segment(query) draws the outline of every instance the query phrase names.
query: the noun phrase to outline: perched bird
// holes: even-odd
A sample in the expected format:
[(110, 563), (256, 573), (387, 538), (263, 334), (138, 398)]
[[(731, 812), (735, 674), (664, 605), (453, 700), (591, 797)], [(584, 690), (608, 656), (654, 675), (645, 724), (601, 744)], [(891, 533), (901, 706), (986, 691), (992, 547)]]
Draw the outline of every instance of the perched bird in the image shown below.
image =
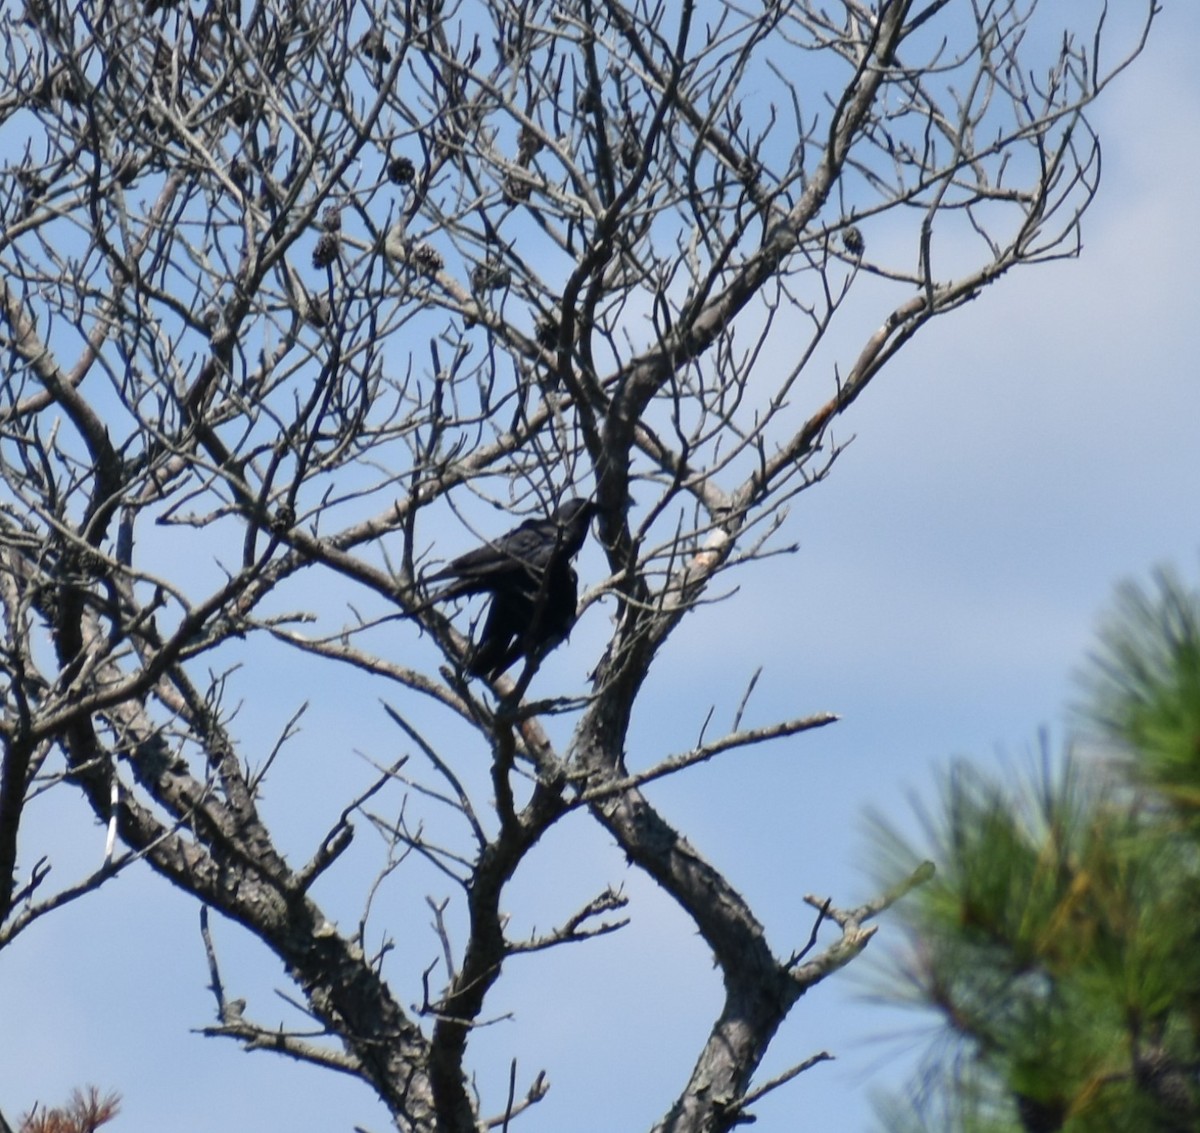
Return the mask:
[(572, 497), (545, 519), (529, 519), (500, 537), (451, 561), (447, 566), (429, 576), (429, 581), (451, 580), (432, 600), (439, 601), (475, 594), (490, 593), (491, 601), (481, 638), (473, 650), (467, 666), (469, 673), (494, 679), (521, 657), (548, 652), (568, 636), (576, 615), (578, 581), (569, 561), (580, 551), (596, 509), (593, 502)]

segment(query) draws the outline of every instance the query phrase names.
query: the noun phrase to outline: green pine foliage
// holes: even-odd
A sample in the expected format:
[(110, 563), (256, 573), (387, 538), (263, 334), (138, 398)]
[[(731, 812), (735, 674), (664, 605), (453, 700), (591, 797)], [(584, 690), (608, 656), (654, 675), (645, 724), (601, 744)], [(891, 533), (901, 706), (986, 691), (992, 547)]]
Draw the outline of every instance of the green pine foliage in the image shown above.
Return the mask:
[(1120, 588), (1114, 609), (1102, 626), (1099, 646), (1082, 678), (1087, 695), (1084, 716), (1129, 753), (1131, 776), (1159, 790), (1184, 819), (1200, 825), (1200, 590), (1188, 588), (1173, 571), (1161, 569), (1155, 573), (1155, 589), (1148, 591), (1130, 582)]
[(1172, 573), (1160, 570), (1150, 590), (1124, 585), (1084, 674), (1087, 755), (1073, 749), (1057, 757), (1044, 739), (1034, 765), (1002, 780), (959, 762), (944, 775), (936, 809), (921, 816), (930, 848), (912, 848), (883, 822), (876, 822), (881, 861), (903, 864), (932, 856), (939, 873), (900, 907), (906, 942), (879, 981), (886, 997), (936, 1012), (942, 1027), (908, 1096), (880, 1106), (884, 1129), (980, 1133), (1132, 1133), (1200, 1130), (1200, 592), (1186, 589)]

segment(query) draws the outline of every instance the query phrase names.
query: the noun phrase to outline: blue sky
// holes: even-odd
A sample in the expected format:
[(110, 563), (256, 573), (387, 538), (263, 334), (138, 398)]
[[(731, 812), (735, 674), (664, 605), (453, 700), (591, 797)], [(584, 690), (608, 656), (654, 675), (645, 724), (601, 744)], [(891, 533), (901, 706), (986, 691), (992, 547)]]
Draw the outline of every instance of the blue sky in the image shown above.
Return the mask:
[[(844, 716), (837, 726), (772, 747), (742, 752), (650, 790), (665, 812), (750, 898), (781, 953), (806, 940), (811, 922), (807, 891), (850, 904), (870, 893), (862, 816), (869, 807), (904, 825), (910, 792), (928, 793), (934, 768), (965, 753), (989, 765), (1032, 747), (1041, 724), (1061, 738), (1072, 679), (1117, 580), (1170, 560), (1194, 578), (1200, 567), (1200, 385), (1194, 347), (1200, 319), (1200, 233), (1195, 222), (1195, 185), (1200, 182), (1200, 78), (1194, 66), (1200, 8), (1168, 4), (1144, 57), (1117, 82), (1094, 116), (1105, 147), (1104, 186), (1086, 223), (1083, 259), (1017, 273), (913, 342), (838, 427), (838, 438), (856, 437), (826, 483), (798, 498), (793, 515), (802, 551), (746, 572), (738, 596), (680, 632), (663, 657), (633, 725), (631, 764), (689, 746), (711, 703), (728, 720), (753, 669), (765, 666), (746, 722), (827, 709)], [(190, 1033), (212, 1019), (194, 906), (142, 872), (131, 872), (98, 895), (49, 918), (0, 955), (0, 1021), (0, 1091), (0, 1106), (11, 1121), (36, 1100), (55, 1101), (83, 1082), (120, 1090), (126, 1102), (114, 1130), (247, 1133), (284, 1127), (295, 1133), (388, 1128), (383, 1113), (359, 1084)], [(552, 1093), (518, 1128), (586, 1133), (648, 1127), (680, 1086), (717, 1002), (716, 975), (693, 933), (658, 892), (627, 870), (610, 842), (580, 816), (541, 847), (510, 897), (515, 922), (531, 925), (571, 912), (581, 895), (623, 882), (634, 901), (635, 922), (618, 936), (515, 966), (500, 988), (495, 1011), (521, 1013), (476, 1035), (482, 1086), (495, 1097), (516, 1048), (521, 1083), (545, 1066)], [(826, 1048), (838, 1055), (756, 1107), (763, 1133), (800, 1126), (869, 1129), (868, 1091), (895, 1081), (913, 1044), (874, 1041), (899, 1025), (862, 1002), (854, 979), (838, 979), (803, 1000), (775, 1044), (764, 1076)], [(257, 1018), (274, 1018), (270, 988), (284, 985), (277, 963), (216, 925), (231, 995), (252, 987)], [(327, 739), (348, 723), (336, 702), (314, 705), (295, 764), (336, 789)], [(579, 679), (605, 626), (595, 610), (554, 664)], [(429, 943), (422, 878), (393, 896)], [(104, 834), (98, 827), (56, 866), (64, 877), (99, 856)], [(281, 727), (292, 705), (248, 706), (246, 727)], [(69, 807), (39, 816), (46, 823), (88, 820)], [(327, 814), (279, 815), (317, 831)]]

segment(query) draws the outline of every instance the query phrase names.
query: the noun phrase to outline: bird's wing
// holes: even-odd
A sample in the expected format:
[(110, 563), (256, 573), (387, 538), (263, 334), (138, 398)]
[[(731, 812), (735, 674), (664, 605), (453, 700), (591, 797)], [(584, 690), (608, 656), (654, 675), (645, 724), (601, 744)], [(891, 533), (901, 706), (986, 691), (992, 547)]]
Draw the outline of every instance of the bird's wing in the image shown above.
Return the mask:
[(427, 577), (428, 582), (452, 578), (477, 580), (487, 589), (487, 580), (526, 571), (541, 569), (553, 548), (553, 531), (546, 533), (547, 520), (531, 519), (493, 541), (457, 557), (444, 567)]

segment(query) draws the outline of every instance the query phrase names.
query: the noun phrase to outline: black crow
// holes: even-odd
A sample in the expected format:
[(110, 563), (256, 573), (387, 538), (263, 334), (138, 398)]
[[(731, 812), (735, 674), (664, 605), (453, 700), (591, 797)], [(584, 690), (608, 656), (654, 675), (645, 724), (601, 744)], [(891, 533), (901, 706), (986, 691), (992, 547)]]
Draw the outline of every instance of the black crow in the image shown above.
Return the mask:
[(577, 600), (577, 577), (569, 562), (580, 551), (596, 509), (593, 502), (572, 497), (545, 519), (529, 519), (500, 537), (451, 561), (447, 566), (429, 576), (429, 581), (453, 580), (433, 598), (438, 601), (473, 594), (490, 593), (491, 602), (483, 633), (468, 662), (468, 672), (494, 679), (521, 657), (546, 653), (567, 637), (575, 619)]

